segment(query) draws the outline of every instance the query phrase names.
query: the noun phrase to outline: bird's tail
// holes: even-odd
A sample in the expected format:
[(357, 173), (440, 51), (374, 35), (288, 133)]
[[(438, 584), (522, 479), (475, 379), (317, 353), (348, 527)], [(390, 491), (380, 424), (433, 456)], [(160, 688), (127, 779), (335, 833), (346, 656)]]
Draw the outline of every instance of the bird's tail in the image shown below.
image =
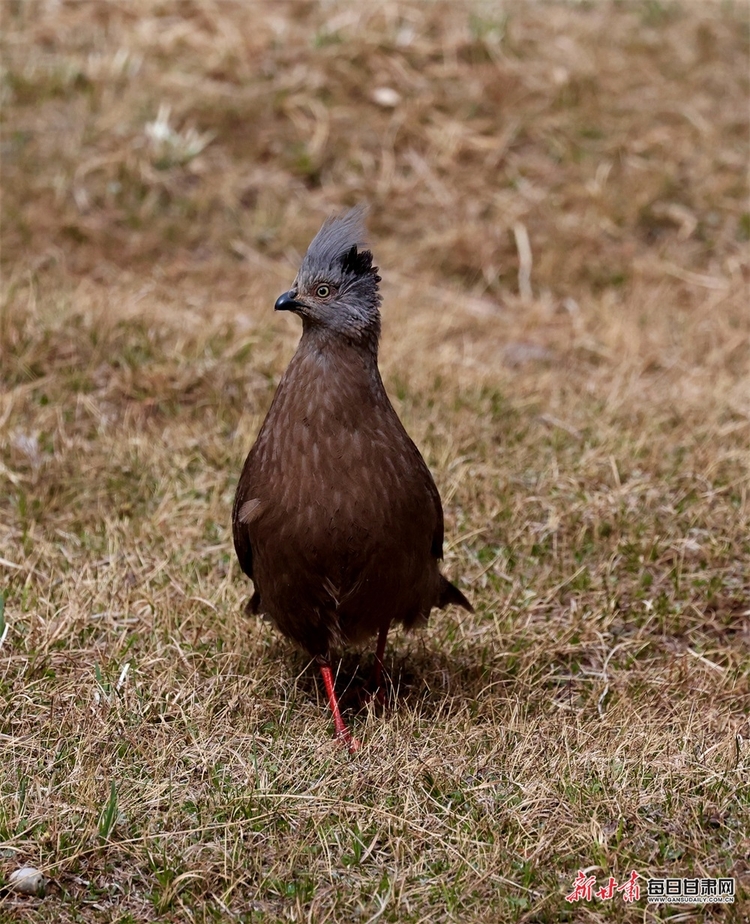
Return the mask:
[(459, 606), (471, 613), (474, 613), (474, 608), (461, 591), (445, 578), (442, 574), (439, 592), (438, 607), (443, 608), (450, 604)]

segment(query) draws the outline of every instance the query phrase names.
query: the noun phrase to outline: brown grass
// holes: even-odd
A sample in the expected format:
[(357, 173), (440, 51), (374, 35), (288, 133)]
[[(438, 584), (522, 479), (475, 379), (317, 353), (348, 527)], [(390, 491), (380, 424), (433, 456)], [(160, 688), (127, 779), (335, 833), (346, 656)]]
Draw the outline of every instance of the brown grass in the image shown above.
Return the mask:
[[(0, 442), (0, 688), (0, 920), (45, 921), (463, 921), (746, 920), (750, 867), (750, 497), (750, 207), (748, 203), (748, 6), (745, 2), (520, 3), (42, 2), (2, 2), (2, 264)], [(397, 407), (435, 474), (447, 508), (447, 571), (473, 599), (478, 614), (440, 613), (423, 636), (394, 637), (387, 664), (399, 702), (382, 717), (365, 710), (349, 715), (366, 748), (353, 760), (335, 746), (315, 674), (269, 627), (241, 613), (249, 589), (233, 559), (228, 520), (235, 479), (299, 333), (270, 309), (323, 216), (364, 199), (370, 202), (372, 243), (385, 280), (383, 374)], [(733, 908), (564, 901), (579, 867), (598, 876), (734, 876), (742, 895)], [(11, 872), (25, 863), (42, 868), (51, 881), (42, 899), (1, 890)], [(340, 686), (369, 671), (372, 655), (354, 653), (341, 665)]]

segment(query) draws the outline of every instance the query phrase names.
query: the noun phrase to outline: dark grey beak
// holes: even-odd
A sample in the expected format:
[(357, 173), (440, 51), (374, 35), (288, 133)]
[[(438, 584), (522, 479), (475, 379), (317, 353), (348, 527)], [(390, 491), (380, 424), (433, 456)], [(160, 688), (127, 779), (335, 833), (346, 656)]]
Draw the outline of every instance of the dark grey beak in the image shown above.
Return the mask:
[(285, 310), (294, 310), (300, 306), (300, 304), (296, 299), (296, 292), (291, 290), (279, 296), (275, 303), (274, 310), (278, 311)]

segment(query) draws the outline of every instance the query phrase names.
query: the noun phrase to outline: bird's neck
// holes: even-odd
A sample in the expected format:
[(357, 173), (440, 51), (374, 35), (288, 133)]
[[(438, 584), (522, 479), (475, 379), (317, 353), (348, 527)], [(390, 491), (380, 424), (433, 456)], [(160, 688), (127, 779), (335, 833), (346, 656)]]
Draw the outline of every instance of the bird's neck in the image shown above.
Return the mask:
[(353, 330), (350, 334), (343, 334), (310, 322), (304, 317), (303, 322), (303, 334), (298, 347), (298, 353), (320, 354), (323, 358), (336, 356), (338, 363), (347, 360), (357, 363), (364, 363), (367, 367), (371, 364), (377, 368), (380, 327)]
[(377, 343), (353, 343), (344, 338), (306, 330), (279, 387), (284, 395), (283, 402), (299, 402), (302, 396), (311, 412), (315, 410), (343, 421), (351, 418), (353, 423), (368, 407), (386, 408), (390, 406), (377, 365)]

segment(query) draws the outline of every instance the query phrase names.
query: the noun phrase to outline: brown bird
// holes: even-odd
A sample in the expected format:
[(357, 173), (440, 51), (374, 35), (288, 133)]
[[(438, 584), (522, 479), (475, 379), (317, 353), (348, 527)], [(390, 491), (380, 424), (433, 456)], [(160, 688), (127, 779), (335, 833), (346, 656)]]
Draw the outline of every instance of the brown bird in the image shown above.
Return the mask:
[(276, 300), (275, 311), (290, 310), (302, 318), (303, 332), (298, 348), (281, 380), (265, 420), (243, 467), (233, 507), (233, 538), (240, 565), (255, 585), (249, 611), (266, 614), (281, 632), (318, 660), (334, 720), (335, 735), (355, 751), (360, 747), (341, 717), (330, 664), (333, 653), (378, 634), (374, 685), (379, 692), (387, 634), (392, 623), (402, 623), (407, 630), (425, 623), (432, 609), (454, 603), (473, 613), (465, 596), (438, 571), (443, 551), (444, 522), (440, 497), (430, 472), (389, 401), (377, 365), (380, 326), (380, 276), (364, 243), (363, 209), (356, 209), (326, 221), (310, 245), (291, 289)]

